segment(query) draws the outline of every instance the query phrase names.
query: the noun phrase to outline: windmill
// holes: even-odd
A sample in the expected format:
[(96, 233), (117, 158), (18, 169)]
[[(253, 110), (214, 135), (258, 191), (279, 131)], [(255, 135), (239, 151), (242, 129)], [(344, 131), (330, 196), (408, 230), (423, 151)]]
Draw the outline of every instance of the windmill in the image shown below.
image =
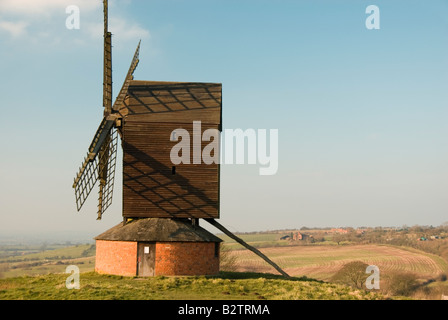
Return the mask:
[[(219, 245), (222, 240), (199, 226), (199, 219), (203, 219), (258, 255), (285, 276), (289, 277), (283, 270), (258, 250), (243, 241), (215, 220), (219, 217), (220, 163), (205, 164), (193, 154), (193, 161), (174, 164), (170, 154), (179, 139), (178, 134), (189, 143), (189, 136), (198, 145), (200, 155), (204, 149), (202, 140), (207, 130), (222, 131), (222, 85), (218, 83), (147, 81), (133, 80), (133, 74), (139, 62), (140, 41), (137, 47), (124, 82), (116, 100), (112, 104), (112, 43), (111, 34), (108, 30), (108, 0), (103, 0), (104, 10), (104, 47), (103, 118), (94, 136), (87, 153), (73, 183), (78, 212), (98, 181), (99, 187), (97, 219), (100, 220), (112, 201), (118, 139), (120, 134), (123, 151), (123, 222), (96, 237), (96, 263), (95, 270), (99, 272), (135, 276), (216, 274), (219, 270)], [(214, 138), (214, 152), (219, 152), (219, 136)]]

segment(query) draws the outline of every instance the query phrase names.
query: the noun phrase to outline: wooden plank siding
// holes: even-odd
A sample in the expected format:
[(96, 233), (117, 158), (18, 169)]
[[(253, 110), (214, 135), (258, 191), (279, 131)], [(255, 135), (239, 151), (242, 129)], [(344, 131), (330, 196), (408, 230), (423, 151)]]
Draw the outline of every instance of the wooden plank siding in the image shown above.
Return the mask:
[(123, 107), (119, 111), (123, 117), (126, 116), (128, 121), (166, 122), (189, 123), (196, 121), (209, 124), (221, 124), (221, 84), (193, 83), (158, 82), (136, 81), (132, 81), (128, 91), (128, 96)]
[[(201, 133), (210, 128), (221, 130), (221, 84), (132, 81), (129, 90), (129, 94), (124, 108), (119, 111), (123, 116), (122, 138), (123, 144), (123, 216), (127, 218), (136, 217), (177, 218), (219, 218), (219, 164), (193, 164), (193, 121), (201, 121)], [(190, 132), (190, 164), (176, 164), (174, 175), (170, 154), (171, 148), (179, 142), (170, 140), (172, 131), (181, 128)], [(201, 146), (201, 150), (210, 142), (204, 141)]]

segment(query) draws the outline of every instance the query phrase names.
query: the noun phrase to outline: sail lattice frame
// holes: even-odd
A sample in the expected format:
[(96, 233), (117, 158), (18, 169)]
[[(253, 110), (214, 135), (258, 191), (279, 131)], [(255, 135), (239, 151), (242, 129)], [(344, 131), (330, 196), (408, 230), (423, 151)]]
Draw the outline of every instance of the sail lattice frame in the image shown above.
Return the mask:
[(112, 127), (110, 134), (109, 144), (107, 152), (103, 153), (101, 159), (97, 156), (92, 159), (87, 155), (81, 168), (80, 169), (80, 173), (75, 180), (75, 184), (73, 186), (75, 190), (75, 194), (77, 209), (79, 212), (86, 200), (99, 178), (99, 162), (107, 160), (107, 173), (105, 182), (99, 199), (102, 204), (98, 214), (102, 215), (107, 208), (112, 204), (112, 200), (116, 163), (118, 139), (118, 134), (116, 129)]

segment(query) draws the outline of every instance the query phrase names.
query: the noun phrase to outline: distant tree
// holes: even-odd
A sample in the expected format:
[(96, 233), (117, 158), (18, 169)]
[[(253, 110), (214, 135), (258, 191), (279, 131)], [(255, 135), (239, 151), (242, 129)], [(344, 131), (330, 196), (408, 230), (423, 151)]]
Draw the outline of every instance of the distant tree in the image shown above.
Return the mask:
[(418, 288), (418, 284), (416, 275), (409, 273), (397, 273), (390, 276), (387, 287), (389, 292), (394, 295), (405, 296), (409, 296)]
[(237, 256), (232, 254), (231, 250), (228, 246), (224, 245), (221, 245), (220, 250), (220, 269), (221, 269), (225, 271), (236, 271), (237, 267)]
[(40, 246), (39, 250), (40, 248), (40, 252), (41, 250), (42, 252), (46, 250), (47, 248), (47, 243), (45, 242)]
[(447, 281), (447, 273), (442, 273), (438, 275), (437, 280), (442, 282)]
[(339, 246), (340, 242), (342, 242), (344, 239), (345, 241), (345, 239), (344, 235), (340, 234), (334, 234), (332, 237), (332, 241), (336, 242)]
[(418, 225), (415, 225), (410, 228), (408, 229), (412, 232), (413, 232), (417, 233), (422, 232), (424, 231), (423, 227)]
[(369, 274), (366, 274), (366, 269), (369, 265), (361, 261), (353, 261), (348, 263), (347, 263), (332, 277), (331, 281), (342, 283), (353, 287), (358, 289), (362, 289), (364, 285)]

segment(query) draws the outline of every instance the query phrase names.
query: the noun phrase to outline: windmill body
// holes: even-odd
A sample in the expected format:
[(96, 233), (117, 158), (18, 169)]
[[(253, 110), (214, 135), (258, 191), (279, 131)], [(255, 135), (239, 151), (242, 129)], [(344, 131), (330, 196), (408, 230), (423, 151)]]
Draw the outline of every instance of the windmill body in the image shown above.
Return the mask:
[[(217, 133), (221, 127), (221, 84), (211, 83), (195, 83), (131, 81), (128, 91), (128, 96), (120, 112), (122, 116), (123, 170), (123, 218), (187, 218), (191, 219), (208, 218), (219, 218), (219, 163), (206, 164), (201, 158), (195, 164), (192, 146), (194, 142), (201, 153), (210, 142), (202, 142), (202, 134), (209, 129), (215, 129)], [(188, 139), (188, 148), (181, 151), (190, 153), (188, 161), (174, 165), (171, 156), (172, 149), (184, 138), (174, 136), (178, 130), (182, 130)], [(219, 152), (219, 143), (216, 144), (215, 152)], [(196, 127), (193, 123), (200, 123), (200, 128)]]

